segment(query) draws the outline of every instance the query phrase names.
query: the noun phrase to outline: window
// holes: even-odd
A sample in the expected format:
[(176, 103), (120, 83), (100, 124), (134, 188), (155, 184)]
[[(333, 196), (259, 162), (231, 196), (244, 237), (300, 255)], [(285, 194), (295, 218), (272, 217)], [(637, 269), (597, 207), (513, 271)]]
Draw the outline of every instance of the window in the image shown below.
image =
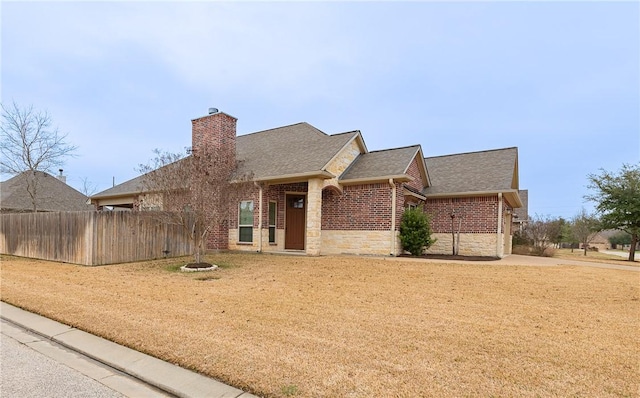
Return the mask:
[(276, 243), (276, 215), (277, 205), (275, 201), (270, 201), (269, 204), (269, 213), (268, 217), (269, 233), (269, 243)]
[(239, 242), (246, 243), (253, 243), (253, 201), (241, 201), (239, 211)]
[(302, 209), (304, 208), (304, 202), (305, 198), (303, 197), (301, 198), (292, 198), (290, 201), (290, 206), (291, 208)]
[(409, 210), (413, 210), (418, 208), (418, 205), (414, 203), (409, 203), (407, 207)]

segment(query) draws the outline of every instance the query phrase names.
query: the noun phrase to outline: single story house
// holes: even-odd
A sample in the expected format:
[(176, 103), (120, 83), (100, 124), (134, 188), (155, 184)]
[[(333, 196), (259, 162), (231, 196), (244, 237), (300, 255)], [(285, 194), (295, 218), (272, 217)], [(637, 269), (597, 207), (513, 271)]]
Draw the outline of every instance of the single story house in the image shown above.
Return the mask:
[[(434, 235), (438, 240), (428, 252), (451, 254), (452, 228), (460, 237), (459, 254), (501, 257), (511, 253), (511, 219), (514, 209), (521, 207), (519, 192), (517, 147), (447, 156), (425, 158), (420, 145), (374, 151), (368, 151), (360, 130), (328, 135), (305, 122), (238, 136), (236, 134), (236, 118), (212, 108), (208, 115), (192, 120), (192, 148), (194, 153), (204, 146), (239, 162), (239, 174), (249, 173), (255, 183), (255, 190), (237, 203), (231, 203), (227, 231), (209, 236), (208, 247), (262, 252), (277, 251), (299, 251), (311, 255), (342, 254), (383, 255), (397, 255), (402, 253), (399, 237), (399, 227), (404, 208), (419, 207), (431, 216)], [(100, 209), (106, 206), (144, 211), (142, 175), (92, 196), (91, 201)]]
[(87, 204), (89, 198), (66, 183), (66, 178), (60, 169), (60, 174), (56, 177), (42, 171), (25, 171), (5, 181), (0, 183), (0, 213), (33, 212), (35, 199), (36, 211), (41, 212), (82, 211), (95, 210), (94, 206)]

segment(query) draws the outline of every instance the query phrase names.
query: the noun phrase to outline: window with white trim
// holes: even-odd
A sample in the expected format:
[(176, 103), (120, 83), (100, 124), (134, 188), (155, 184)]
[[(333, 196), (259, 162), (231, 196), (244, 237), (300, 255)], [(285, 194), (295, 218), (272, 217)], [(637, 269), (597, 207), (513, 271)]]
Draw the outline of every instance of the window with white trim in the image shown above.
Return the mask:
[(241, 201), (239, 205), (239, 242), (244, 243), (253, 243), (253, 222), (254, 218), (253, 211), (254, 207), (253, 205), (253, 201)]
[(276, 243), (276, 223), (277, 207), (277, 203), (274, 201), (270, 201), (269, 204), (268, 225), (269, 229), (269, 243)]

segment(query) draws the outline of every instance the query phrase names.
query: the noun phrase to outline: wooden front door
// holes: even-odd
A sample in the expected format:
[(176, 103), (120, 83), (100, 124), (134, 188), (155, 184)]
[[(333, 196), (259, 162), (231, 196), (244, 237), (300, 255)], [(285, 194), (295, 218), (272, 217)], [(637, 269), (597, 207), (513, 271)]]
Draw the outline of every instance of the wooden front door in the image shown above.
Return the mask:
[(300, 250), (304, 250), (305, 236), (306, 198), (302, 195), (286, 195), (286, 208), (285, 243), (285, 249)]

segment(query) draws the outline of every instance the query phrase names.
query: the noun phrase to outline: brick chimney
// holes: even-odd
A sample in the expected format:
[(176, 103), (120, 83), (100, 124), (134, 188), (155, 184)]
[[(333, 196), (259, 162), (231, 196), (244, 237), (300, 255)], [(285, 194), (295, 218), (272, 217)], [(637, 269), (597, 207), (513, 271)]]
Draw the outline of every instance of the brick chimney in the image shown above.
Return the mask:
[[(225, 113), (219, 111), (215, 108), (209, 108), (208, 116), (192, 119), (192, 154), (195, 158), (200, 154), (217, 154), (220, 162), (218, 167), (227, 167), (230, 174), (235, 166), (236, 158), (236, 118)], [(229, 225), (228, 220), (220, 220), (221, 222), (213, 227), (207, 238), (206, 247), (209, 249), (227, 249), (229, 241)], [(237, 204), (229, 204), (232, 206), (237, 206)]]
[(200, 118), (192, 119), (192, 151), (196, 156), (199, 151), (212, 150), (230, 157), (229, 160), (235, 163), (236, 149), (236, 125), (237, 119), (215, 108), (209, 108), (209, 114)]

